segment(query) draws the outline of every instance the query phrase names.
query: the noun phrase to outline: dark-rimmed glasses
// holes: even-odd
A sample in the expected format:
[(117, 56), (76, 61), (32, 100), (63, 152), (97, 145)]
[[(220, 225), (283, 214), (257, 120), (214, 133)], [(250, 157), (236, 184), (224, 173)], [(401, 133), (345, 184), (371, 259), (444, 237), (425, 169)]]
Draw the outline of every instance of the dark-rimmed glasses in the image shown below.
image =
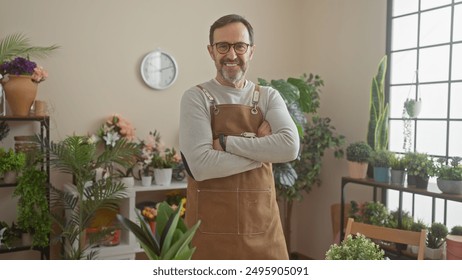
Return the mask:
[(216, 43), (211, 46), (215, 46), (217, 50), (220, 54), (227, 54), (232, 46), (236, 54), (241, 55), (245, 54), (247, 51), (250, 44), (249, 44), (242, 42), (238, 42), (233, 44), (226, 42), (218, 42)]

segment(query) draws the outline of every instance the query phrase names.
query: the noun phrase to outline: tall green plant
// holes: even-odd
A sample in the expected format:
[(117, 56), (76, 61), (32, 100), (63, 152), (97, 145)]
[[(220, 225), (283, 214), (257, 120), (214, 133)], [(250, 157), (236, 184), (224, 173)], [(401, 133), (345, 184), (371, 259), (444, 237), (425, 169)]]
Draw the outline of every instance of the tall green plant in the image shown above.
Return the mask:
[(320, 175), (322, 164), (322, 159), (326, 150), (332, 149), (336, 158), (342, 158), (344, 153), (342, 148), (344, 141), (344, 136), (336, 133), (335, 128), (331, 123), (331, 119), (327, 117), (321, 117), (317, 111), (320, 105), (320, 88), (324, 85), (324, 81), (317, 75), (312, 74), (308, 75), (304, 74), (302, 77), (298, 78), (291, 77), (286, 80), (281, 79), (268, 81), (260, 78), (258, 80), (260, 85), (272, 87), (279, 91), (287, 106), (288, 110), (297, 126), (300, 137), (300, 154), (297, 160), (287, 163), (283, 163), (273, 164), (273, 170), (276, 188), (278, 192), (278, 196), (283, 198), (286, 205), (284, 229), (286, 236), (286, 242), (290, 251), (290, 241), (291, 215), (294, 201), (298, 201), (302, 199), (302, 192), (309, 193), (314, 184), (320, 185)]
[[(95, 178), (96, 168), (103, 168), (109, 171), (114, 164), (124, 167), (132, 166), (137, 149), (136, 144), (128, 142), (124, 139), (116, 141), (115, 146), (99, 151), (95, 143), (87, 136), (71, 136), (58, 143), (52, 143), (49, 148), (51, 165), (59, 171), (67, 174), (71, 174), (73, 178), (70, 192), (52, 187), (51, 200), (53, 209), (52, 216), (60, 230), (57, 234), (58, 240), (62, 242), (64, 249), (64, 259), (91, 259), (96, 257), (97, 250), (88, 250), (96, 240), (107, 232), (102, 231), (100, 235), (95, 235), (89, 243), (85, 242), (85, 230), (90, 227), (95, 218), (95, 214), (100, 210), (108, 210), (114, 212), (118, 211), (118, 202), (126, 196), (124, 183), (113, 181), (111, 176), (89, 184)], [(66, 217), (61, 214), (67, 211), (71, 217)]]
[(376, 76), (372, 78), (372, 83), (370, 93), (370, 115), (367, 134), (367, 143), (375, 150), (388, 149), (388, 125), (389, 107), (385, 99), (385, 80), (387, 68), (387, 57), (385, 54), (382, 58), (379, 64)]

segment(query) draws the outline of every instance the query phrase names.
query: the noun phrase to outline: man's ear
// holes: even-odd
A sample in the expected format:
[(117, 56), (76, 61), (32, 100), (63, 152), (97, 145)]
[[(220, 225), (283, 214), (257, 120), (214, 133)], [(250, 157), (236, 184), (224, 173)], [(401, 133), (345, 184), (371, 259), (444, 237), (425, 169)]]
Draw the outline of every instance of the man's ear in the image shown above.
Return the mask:
[(214, 59), (213, 46), (209, 45), (208, 44), (207, 49), (208, 51), (210, 56), (212, 59), (213, 61)]
[(254, 46), (251, 46), (249, 52), (250, 50), (249, 59), (250, 61), (253, 57), (254, 52), (256, 47), (256, 45), (252, 45)]

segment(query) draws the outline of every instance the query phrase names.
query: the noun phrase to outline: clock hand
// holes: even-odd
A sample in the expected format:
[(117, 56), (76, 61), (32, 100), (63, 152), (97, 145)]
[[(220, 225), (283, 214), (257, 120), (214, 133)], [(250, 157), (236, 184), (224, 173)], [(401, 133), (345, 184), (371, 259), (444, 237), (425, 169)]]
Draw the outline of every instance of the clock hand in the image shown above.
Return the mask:
[(167, 67), (166, 67), (154, 70), (153, 72), (161, 72), (167, 69), (172, 68), (173, 68), (173, 66), (169, 66)]

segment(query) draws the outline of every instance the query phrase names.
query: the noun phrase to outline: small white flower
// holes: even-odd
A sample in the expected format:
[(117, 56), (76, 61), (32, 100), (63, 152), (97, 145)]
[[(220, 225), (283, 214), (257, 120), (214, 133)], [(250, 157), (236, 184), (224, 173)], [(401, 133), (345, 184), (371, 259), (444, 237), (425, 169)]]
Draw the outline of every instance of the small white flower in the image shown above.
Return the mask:
[(114, 147), (116, 143), (120, 138), (120, 135), (116, 132), (109, 132), (102, 138), (106, 141), (106, 145)]

